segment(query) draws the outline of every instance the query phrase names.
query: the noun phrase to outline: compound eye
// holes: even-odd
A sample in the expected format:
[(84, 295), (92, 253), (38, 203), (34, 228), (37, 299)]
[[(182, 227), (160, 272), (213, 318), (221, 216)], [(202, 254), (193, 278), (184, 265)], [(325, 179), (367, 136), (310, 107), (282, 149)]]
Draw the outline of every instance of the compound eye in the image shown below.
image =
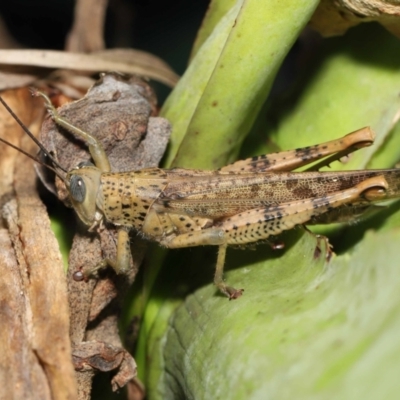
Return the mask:
[(81, 203), (84, 201), (86, 194), (86, 186), (83, 180), (80, 176), (76, 175), (72, 175), (70, 181), (70, 192), (72, 197), (76, 202)]

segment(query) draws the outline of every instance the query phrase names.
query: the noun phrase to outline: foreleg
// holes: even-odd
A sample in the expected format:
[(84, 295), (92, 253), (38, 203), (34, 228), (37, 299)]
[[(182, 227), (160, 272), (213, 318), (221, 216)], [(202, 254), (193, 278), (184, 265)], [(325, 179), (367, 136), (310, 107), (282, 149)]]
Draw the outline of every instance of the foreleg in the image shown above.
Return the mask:
[(96, 276), (99, 270), (103, 269), (109, 266), (111, 266), (117, 274), (122, 274), (126, 273), (129, 269), (131, 257), (130, 242), (129, 232), (122, 228), (118, 230), (117, 239), (117, 255), (115, 260), (108, 259), (104, 259), (99, 263), (81, 272), (76, 272), (73, 279), (78, 280), (86, 279), (92, 276)]
[(84, 131), (73, 125), (65, 119), (59, 115), (57, 110), (52, 104), (48, 96), (41, 92), (37, 91), (31, 92), (36, 96), (40, 96), (44, 98), (45, 102), (45, 106), (54, 122), (59, 126), (63, 128), (82, 139), (87, 145), (90, 153), (95, 164), (102, 172), (110, 172), (111, 170), (108, 158), (100, 141), (90, 134)]

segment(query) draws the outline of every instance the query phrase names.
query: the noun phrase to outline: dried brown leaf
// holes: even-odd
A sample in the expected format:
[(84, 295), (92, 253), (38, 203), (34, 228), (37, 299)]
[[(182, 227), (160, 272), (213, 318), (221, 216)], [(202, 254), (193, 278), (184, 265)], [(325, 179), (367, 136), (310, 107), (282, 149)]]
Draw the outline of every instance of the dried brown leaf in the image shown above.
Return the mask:
[(77, 0), (74, 11), (74, 22), (71, 30), (67, 38), (65, 50), (73, 52), (91, 52), (103, 49), (105, 46), (103, 36), (104, 25), (106, 10), (108, 4), (108, 0)]
[(310, 26), (319, 32), (324, 36), (331, 36), (340, 35), (346, 32), (351, 27), (363, 22), (369, 22), (374, 21), (378, 22), (396, 36), (400, 38), (400, 4), (397, 0), (392, 1), (382, 0), (322, 0), (314, 14), (310, 22)]
[(19, 43), (12, 37), (8, 30), (3, 18), (0, 15), (0, 48), (4, 49), (9, 48), (17, 48), (21, 47)]
[[(36, 179), (31, 159), (2, 144), (0, 148), (0, 208), (3, 216), (1, 234), (0, 268), (1, 272), (0, 311), (1, 338), (0, 343), (0, 380), (2, 384), (2, 393), (11, 393), (7, 398), (42, 399), (76, 399), (77, 390), (74, 371), (71, 361), (71, 351), (69, 337), (69, 318), (66, 281), (58, 245), (50, 228), (50, 223), (46, 210), (37, 194)], [(37, 133), (44, 114), (40, 101), (32, 101), (27, 88), (1, 94), (32, 131)], [(1, 136), (29, 152), (36, 151), (35, 147), (5, 110), (0, 108), (0, 126)]]
[(33, 83), (37, 78), (35, 75), (31, 74), (18, 73), (4, 72), (0, 71), (0, 90), (3, 90), (27, 86)]
[(35, 66), (50, 68), (58, 68), (93, 72), (116, 71), (131, 74), (135, 74), (153, 79), (172, 87), (177, 83), (178, 77), (167, 64), (157, 57), (149, 53), (137, 50), (129, 49), (114, 49), (109, 51), (103, 51), (99, 53), (86, 54), (78, 53), (69, 53), (60, 51), (46, 50), (0, 50), (0, 65), (12, 65)]

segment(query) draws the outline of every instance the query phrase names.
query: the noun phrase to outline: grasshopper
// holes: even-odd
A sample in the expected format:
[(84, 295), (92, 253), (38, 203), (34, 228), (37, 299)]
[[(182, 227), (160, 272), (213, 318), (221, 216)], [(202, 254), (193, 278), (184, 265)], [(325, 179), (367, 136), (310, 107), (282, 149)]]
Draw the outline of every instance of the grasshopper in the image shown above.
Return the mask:
[[(72, 125), (60, 116), (45, 94), (39, 92), (35, 94), (43, 97), (49, 114), (56, 124), (87, 144), (94, 164), (81, 164), (67, 172), (52, 161), (56, 173), (65, 183), (73, 207), (81, 220), (92, 230), (100, 228), (105, 222), (118, 227), (117, 260), (104, 259), (99, 265), (92, 266), (76, 277), (77, 280), (95, 274), (98, 269), (109, 265), (118, 273), (124, 273), (128, 269), (130, 257), (129, 231), (133, 229), (148, 239), (155, 241), (168, 248), (179, 248), (213, 244), (219, 248), (214, 279), (214, 283), (230, 300), (242, 296), (243, 289), (236, 289), (224, 283), (223, 272), (227, 245), (241, 246), (262, 241), (302, 224), (330, 222), (340, 216), (349, 219), (363, 212), (375, 202), (400, 197), (400, 169), (365, 170), (337, 172), (318, 172), (321, 166), (361, 148), (372, 145), (375, 135), (369, 127), (363, 128), (338, 139), (308, 147), (266, 155), (257, 156), (231, 164), (215, 171), (195, 170), (177, 168), (171, 169), (151, 168), (128, 172), (111, 172), (110, 163), (101, 143), (93, 136)], [(292, 170), (323, 159), (319, 164), (304, 172), (292, 172)], [(11, 112), (5, 102), (0, 98), (4, 106)]]

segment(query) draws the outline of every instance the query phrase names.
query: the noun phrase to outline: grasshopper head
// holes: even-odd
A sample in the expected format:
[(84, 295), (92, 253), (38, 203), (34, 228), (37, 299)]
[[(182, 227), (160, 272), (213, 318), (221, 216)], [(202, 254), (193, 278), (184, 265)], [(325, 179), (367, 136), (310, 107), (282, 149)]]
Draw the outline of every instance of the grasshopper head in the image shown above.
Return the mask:
[(68, 190), (72, 205), (81, 220), (87, 225), (93, 225), (96, 221), (100, 221), (103, 215), (97, 204), (97, 199), (101, 183), (101, 172), (96, 166), (81, 164), (77, 167), (68, 172), (66, 179), (68, 186)]

